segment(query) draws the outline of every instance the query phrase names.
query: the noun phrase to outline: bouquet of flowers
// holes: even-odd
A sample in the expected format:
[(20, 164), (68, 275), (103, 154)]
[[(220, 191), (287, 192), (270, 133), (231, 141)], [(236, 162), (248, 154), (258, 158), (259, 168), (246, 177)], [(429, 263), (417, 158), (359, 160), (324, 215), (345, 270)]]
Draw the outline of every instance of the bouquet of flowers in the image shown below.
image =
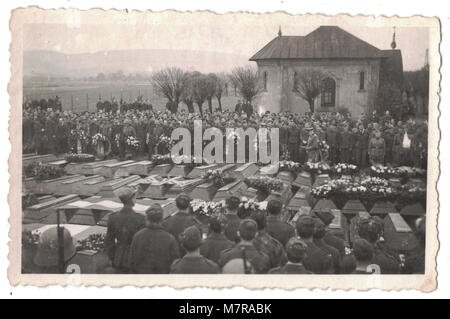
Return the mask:
[(70, 133), (71, 137), (76, 140), (79, 140), (84, 144), (89, 142), (89, 138), (88, 136), (83, 129), (72, 129)]
[(370, 168), (370, 172), (372, 176), (389, 179), (389, 178), (396, 177), (402, 177), (401, 175), (403, 174), (402, 170), (397, 169), (393, 167), (391, 167), (380, 165), (372, 165)]
[(314, 187), (311, 191), (311, 195), (315, 197), (324, 198), (328, 197), (332, 195), (337, 195), (342, 192), (342, 190), (347, 188), (354, 184), (351, 180), (345, 179), (339, 178), (341, 179), (333, 179), (324, 184), (323, 185)]
[(92, 142), (94, 145), (98, 145), (101, 141), (102, 142), (106, 141), (106, 136), (100, 133), (96, 133), (92, 138)]
[(272, 191), (281, 191), (283, 187), (283, 182), (279, 179), (266, 176), (251, 176), (246, 178), (245, 177), (244, 183), (248, 186), (256, 189), (262, 191), (269, 193)]
[(411, 200), (416, 201), (424, 201), (426, 198), (426, 188), (418, 186), (416, 186), (404, 185), (400, 187), (399, 192), (399, 196), (402, 201), (407, 201)]
[(36, 163), (32, 163), (25, 167), (25, 176), (28, 177), (34, 177), (38, 180), (47, 180), (57, 178), (63, 176), (65, 173), (64, 169), (60, 167), (50, 165), (41, 163), (42, 162), (34, 162)]
[(73, 154), (68, 154), (65, 156), (65, 160), (69, 163), (80, 163), (93, 162), (95, 159), (94, 155), (90, 154), (83, 154), (71, 153)]
[(357, 166), (352, 164), (343, 163), (339, 163), (335, 165), (334, 165), (332, 169), (334, 173), (338, 174), (347, 175), (351, 175), (357, 172)]
[(105, 239), (105, 234), (91, 234), (88, 238), (78, 241), (76, 249), (79, 251), (82, 250), (91, 250), (99, 252), (103, 252), (105, 249), (105, 243), (104, 245)]
[(282, 171), (288, 171), (294, 173), (300, 172), (302, 168), (300, 163), (292, 161), (282, 160), (279, 165), (279, 170)]
[(153, 155), (151, 161), (152, 161), (154, 165), (169, 164), (173, 164), (172, 158), (170, 154), (162, 155), (158, 154), (154, 154), (156, 155)]
[(218, 214), (222, 212), (222, 211), (225, 207), (225, 201), (214, 202), (212, 201), (204, 201), (199, 199), (195, 199), (191, 201), (191, 205), (193, 213), (199, 215), (210, 217), (216, 214)]
[(139, 140), (132, 136), (128, 136), (126, 139), (126, 145), (127, 145), (136, 150), (139, 149), (140, 145), (140, 144)]
[(163, 135), (162, 134), (159, 138), (158, 143), (157, 141), (157, 146), (161, 145), (165, 145), (168, 149), (172, 142), (172, 141), (170, 137)]
[(331, 171), (331, 168), (329, 164), (318, 162), (318, 163), (306, 162), (304, 166), (303, 167), (304, 170), (311, 173), (319, 174), (323, 174), (328, 173)]
[(376, 177), (366, 177), (360, 182), (362, 186), (365, 186), (370, 188), (373, 187), (388, 187), (389, 183), (388, 180), (382, 178)]
[(284, 150), (282, 154), (282, 160), (285, 161), (289, 161), (290, 159), (290, 154), (288, 149), (287, 148), (285, 149)]
[(208, 170), (202, 177), (205, 181), (212, 182), (215, 186), (219, 188), (223, 186), (227, 183), (233, 180), (230, 178), (225, 177), (223, 173), (220, 169), (216, 169), (214, 170)]
[(319, 149), (323, 151), (328, 151), (330, 147), (326, 142), (325, 140), (320, 141), (319, 139)]
[(238, 216), (242, 219), (248, 218), (251, 214), (253, 212), (260, 209), (260, 204), (253, 199), (249, 199), (246, 197), (242, 197), (238, 209)]

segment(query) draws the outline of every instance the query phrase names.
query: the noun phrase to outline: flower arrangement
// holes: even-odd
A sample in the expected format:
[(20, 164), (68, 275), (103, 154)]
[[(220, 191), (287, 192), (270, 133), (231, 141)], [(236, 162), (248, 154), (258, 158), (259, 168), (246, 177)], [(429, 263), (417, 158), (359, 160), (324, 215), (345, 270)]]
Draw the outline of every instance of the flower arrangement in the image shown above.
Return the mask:
[(139, 149), (140, 145), (140, 144), (139, 140), (132, 136), (128, 136), (126, 139), (126, 145), (127, 145), (136, 150)]
[(83, 129), (72, 129), (70, 133), (71, 137), (76, 140), (79, 140), (84, 144), (89, 142), (89, 137)]
[(308, 172), (318, 174), (322, 174), (329, 173), (331, 170), (330, 164), (329, 166), (328, 164), (321, 162), (314, 163), (310, 162), (308, 162), (304, 164), (303, 169)]
[(261, 209), (260, 204), (253, 199), (249, 199), (246, 197), (242, 197), (238, 209), (238, 216), (242, 219), (248, 218), (251, 214), (253, 212), (257, 210)]
[(170, 146), (172, 142), (171, 138), (165, 135), (161, 135), (158, 140), (157, 145), (157, 146), (162, 145), (166, 145), (164, 146), (168, 147)]
[(330, 146), (327, 144), (325, 140), (321, 140), (323, 141), (319, 141), (319, 149), (322, 150), (329, 150)]
[(220, 188), (221, 187), (225, 185), (225, 183), (222, 171), (218, 169), (213, 170), (209, 169), (201, 178), (208, 182), (212, 182), (215, 186)]
[(199, 215), (210, 217), (214, 215), (222, 212), (222, 211), (225, 207), (225, 201), (223, 200), (218, 202), (208, 201), (204, 201), (199, 199), (195, 199), (191, 201), (191, 205), (193, 213)]
[(39, 233), (34, 233), (31, 231), (23, 231), (22, 234), (22, 246), (25, 247), (33, 247), (38, 245), (39, 241), (39, 237), (40, 237)]
[(105, 249), (105, 234), (91, 234), (88, 238), (81, 240), (77, 242), (77, 248), (76, 246), (77, 251), (84, 250), (91, 250), (99, 252), (103, 252)]
[(388, 180), (382, 178), (376, 177), (367, 177), (363, 179), (360, 182), (362, 186), (371, 187), (387, 187), (389, 184)]
[(170, 154), (162, 155), (158, 154), (154, 154), (156, 155), (153, 155), (151, 161), (155, 164), (153, 165), (169, 164), (173, 164), (172, 158)]
[(71, 153), (73, 154), (68, 154), (65, 156), (65, 160), (69, 163), (80, 163), (93, 162), (95, 159), (94, 155), (90, 154), (83, 154)]
[(370, 167), (370, 172), (372, 176), (375, 176), (389, 179), (390, 178), (399, 178), (418, 177), (422, 177), (426, 176), (426, 170), (424, 169), (413, 167), (404, 166), (398, 167), (392, 167), (380, 165), (374, 165)]
[(285, 161), (289, 161), (290, 159), (290, 153), (288, 149), (287, 148), (285, 149), (284, 150), (282, 154), (282, 160)]
[(25, 176), (28, 177), (34, 177), (38, 180), (47, 180), (57, 178), (63, 176), (65, 173), (64, 169), (60, 167), (50, 165), (41, 163), (42, 162), (36, 162), (30, 164), (25, 167)]
[(288, 171), (294, 173), (301, 171), (302, 167), (300, 163), (292, 161), (282, 160), (279, 165), (279, 170), (282, 171)]
[(283, 183), (281, 180), (267, 176), (251, 176), (246, 178), (245, 177), (244, 183), (248, 186), (256, 189), (262, 191), (269, 193), (272, 191), (281, 191), (283, 187)]
[(356, 165), (344, 163), (339, 163), (335, 165), (334, 165), (332, 169), (333, 172), (337, 174), (347, 175), (351, 175), (357, 172), (357, 168), (358, 169)]
[(98, 145), (101, 141), (102, 142), (106, 141), (106, 136), (100, 133), (96, 133), (92, 138), (92, 142), (94, 145)]

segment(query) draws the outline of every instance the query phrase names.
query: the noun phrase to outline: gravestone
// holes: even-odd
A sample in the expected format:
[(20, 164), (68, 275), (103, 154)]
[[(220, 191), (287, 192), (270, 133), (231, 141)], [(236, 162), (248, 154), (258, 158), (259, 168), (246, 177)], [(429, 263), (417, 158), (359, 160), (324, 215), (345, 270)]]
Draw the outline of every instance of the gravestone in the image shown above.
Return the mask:
[(112, 160), (98, 161), (97, 161), (89, 163), (83, 163), (83, 164), (79, 173), (85, 175), (94, 175), (99, 174), (99, 173), (103, 166), (119, 162), (115, 159), (110, 159)]
[(358, 224), (361, 219), (370, 218), (370, 214), (366, 211), (363, 211), (359, 212), (351, 219), (349, 227), (349, 238), (350, 242), (353, 242), (355, 237), (356, 234), (357, 236), (357, 228)]
[(243, 192), (247, 189), (247, 185), (243, 182), (239, 180), (237, 180), (220, 188), (216, 193), (213, 199), (213, 201), (218, 201), (225, 200), (228, 198), (233, 195), (239, 197), (243, 196)]
[(168, 164), (162, 164), (154, 166), (150, 174), (152, 175), (156, 175), (164, 177), (166, 177), (172, 168), (174, 164), (170, 164), (166, 163)]
[(293, 185), (299, 187), (306, 187), (310, 188), (312, 187), (311, 174), (305, 171), (303, 171), (297, 175), (297, 177), (292, 184)]
[(231, 177), (241, 180), (243, 180), (248, 177), (254, 175), (258, 172), (259, 168), (255, 163), (246, 163), (242, 165), (229, 172)]
[(55, 194), (59, 195), (78, 194), (82, 193), (81, 189), (84, 188), (84, 183), (91, 181), (92, 182), (100, 182), (105, 180), (106, 179), (102, 176), (98, 175), (94, 175), (90, 176), (80, 176), (76, 178), (65, 181), (62, 182), (57, 189), (55, 193)]
[(52, 194), (56, 193), (62, 182), (67, 181), (74, 179), (76, 179), (80, 177), (80, 175), (68, 175), (49, 180), (37, 181), (35, 188), (35, 192), (41, 194)]
[(206, 201), (211, 201), (211, 200), (214, 196), (218, 190), (218, 187), (212, 182), (208, 182), (197, 186), (194, 188), (191, 194), (191, 197), (195, 199), (200, 199)]
[(396, 213), (389, 213), (384, 219), (384, 234), (385, 244), (388, 248), (393, 250), (399, 253), (404, 253), (412, 250), (417, 247), (418, 243), (417, 239), (413, 233), (413, 231), (400, 214)]
[(98, 174), (103, 176), (106, 177), (110, 177), (108, 178), (115, 176), (115, 172), (122, 166), (134, 163), (133, 161), (129, 160), (125, 161), (121, 161), (121, 162), (107, 164), (100, 168)]
[[(68, 203), (73, 202), (80, 199), (76, 194), (72, 194), (61, 197), (55, 198), (48, 199), (50, 200), (43, 201), (38, 204), (30, 206), (24, 209), (22, 217), (22, 222), (26, 224), (32, 223), (51, 224), (55, 224), (57, 220), (56, 213), (57, 208)], [(61, 220), (61, 223), (65, 223), (65, 220)]]
[(377, 201), (372, 208), (369, 213), (374, 216), (382, 216), (386, 215), (390, 213), (398, 213), (398, 212), (395, 206), (392, 202), (386, 201)]
[(206, 174), (207, 171), (209, 170), (213, 170), (219, 167), (218, 164), (209, 164), (207, 165), (197, 166), (193, 168), (193, 169), (187, 176), (187, 178), (191, 178), (194, 179), (199, 178)]
[(128, 177), (120, 179), (113, 180), (110, 182), (104, 184), (98, 194), (100, 196), (109, 198), (116, 197), (116, 191), (141, 178), (137, 175), (133, 175)]
[(367, 211), (364, 205), (358, 200), (348, 200), (347, 202), (342, 209), (342, 213), (345, 215), (356, 215), (361, 212), (366, 211), (367, 213)]
[(315, 181), (313, 185), (313, 187), (315, 187), (323, 185), (330, 181), (330, 176), (327, 174), (321, 174), (317, 176)]
[(419, 217), (425, 215), (425, 210), (422, 205), (418, 202), (412, 204), (410, 204), (403, 207), (400, 212), (400, 215), (405, 216), (415, 216)]

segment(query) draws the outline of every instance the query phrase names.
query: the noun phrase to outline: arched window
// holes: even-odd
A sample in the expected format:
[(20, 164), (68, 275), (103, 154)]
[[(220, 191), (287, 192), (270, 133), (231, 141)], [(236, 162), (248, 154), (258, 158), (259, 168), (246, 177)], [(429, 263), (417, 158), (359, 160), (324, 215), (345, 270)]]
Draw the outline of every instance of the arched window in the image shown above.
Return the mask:
[(264, 91), (267, 91), (267, 83), (268, 75), (267, 71), (264, 71), (263, 75), (263, 79)]
[(298, 84), (298, 76), (297, 72), (294, 72), (293, 77), (293, 89), (291, 90), (296, 91)]
[(324, 107), (334, 107), (335, 105), (336, 85), (335, 80), (332, 80), (334, 79), (327, 77), (329, 78), (325, 78), (322, 82), (321, 101), (321, 106)]

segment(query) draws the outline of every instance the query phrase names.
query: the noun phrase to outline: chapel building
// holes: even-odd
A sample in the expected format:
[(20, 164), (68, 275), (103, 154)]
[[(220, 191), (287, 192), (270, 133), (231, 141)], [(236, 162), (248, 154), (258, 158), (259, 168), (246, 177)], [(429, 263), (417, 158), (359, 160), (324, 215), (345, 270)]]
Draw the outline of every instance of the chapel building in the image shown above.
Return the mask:
[(337, 111), (345, 106), (353, 116), (358, 116), (363, 112), (369, 112), (373, 109), (378, 88), (383, 81), (394, 81), (400, 86), (403, 78), (403, 67), (401, 50), (396, 50), (395, 31), (391, 45), (392, 50), (381, 50), (336, 26), (321, 26), (305, 36), (283, 36), (280, 29), (278, 36), (271, 41), (249, 59), (256, 62), (264, 91), (255, 99), (255, 105), (262, 111), (280, 112), (286, 111), (303, 113), (309, 111), (309, 104), (294, 91), (299, 75), (303, 71), (309, 69), (319, 70), (323, 76), (320, 95), (314, 101), (315, 111)]

